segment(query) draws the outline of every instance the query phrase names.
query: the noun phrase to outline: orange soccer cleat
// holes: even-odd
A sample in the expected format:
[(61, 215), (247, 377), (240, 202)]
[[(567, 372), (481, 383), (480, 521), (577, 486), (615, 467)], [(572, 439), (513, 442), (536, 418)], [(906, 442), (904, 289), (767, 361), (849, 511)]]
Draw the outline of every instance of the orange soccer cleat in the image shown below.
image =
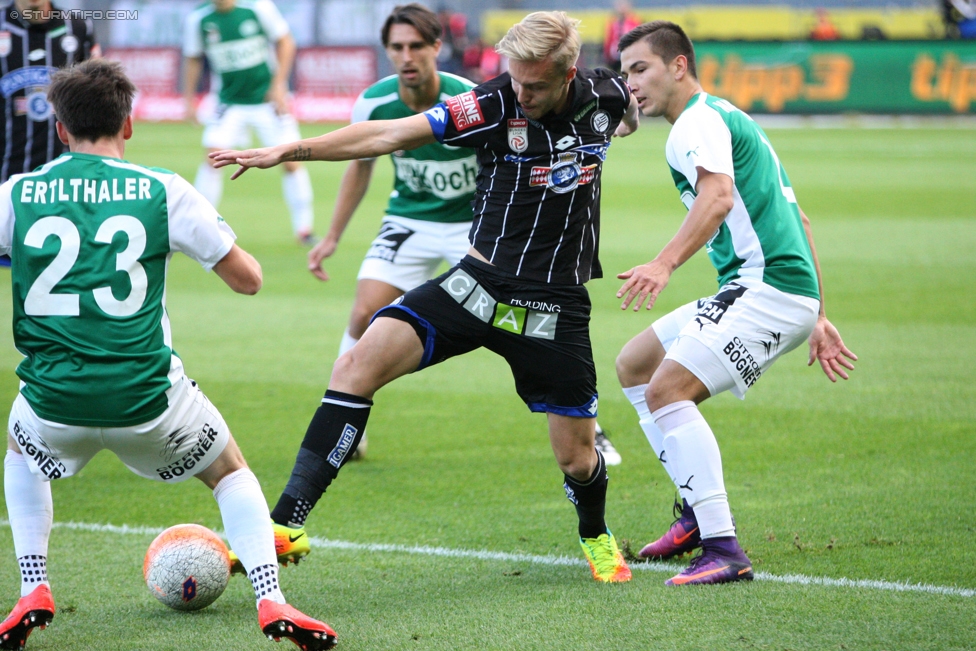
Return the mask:
[(334, 630), (328, 625), (305, 615), (290, 605), (277, 603), (267, 599), (262, 599), (258, 605), (259, 625), (263, 633), (273, 640), (278, 641), (282, 638), (288, 638), (304, 651), (318, 651), (332, 649), (337, 643), (337, 636)]
[(0, 649), (9, 649), (20, 650), (24, 649), (27, 639), (33, 628), (38, 627), (43, 629), (50, 624), (55, 613), (55, 607), (53, 597), (48, 585), (42, 584), (26, 596), (21, 598), (10, 614), (0, 625)]

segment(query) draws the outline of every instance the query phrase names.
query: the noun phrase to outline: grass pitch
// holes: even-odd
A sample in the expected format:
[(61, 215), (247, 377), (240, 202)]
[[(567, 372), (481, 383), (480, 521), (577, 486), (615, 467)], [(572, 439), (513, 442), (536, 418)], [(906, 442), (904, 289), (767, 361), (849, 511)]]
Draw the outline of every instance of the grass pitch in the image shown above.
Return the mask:
[[(796, 350), (753, 388), (744, 404), (726, 394), (702, 406), (721, 444), (730, 499), (742, 539), (758, 571), (770, 575), (890, 582), (875, 588), (770, 581), (697, 589), (665, 588), (665, 571), (638, 571), (628, 585), (596, 585), (582, 566), (559, 564), (562, 557), (580, 559), (572, 506), (565, 501), (542, 416), (529, 414), (517, 397), (505, 362), (482, 350), (401, 380), (379, 392), (372, 416), (368, 459), (348, 465), (308, 521), (309, 534), (324, 540), (508, 553), (498, 558), (320, 546), (300, 567), (282, 570), (283, 589), (295, 605), (335, 626), (343, 649), (976, 649), (976, 497), (973, 468), (976, 457), (976, 179), (976, 130), (793, 130), (768, 131), (813, 227), (824, 272), (828, 314), (861, 360), (851, 382), (833, 385)], [(173, 258), (168, 296), (175, 345), (187, 368), (224, 415), (273, 504), (287, 479), (304, 430), (324, 390), (352, 301), (356, 271), (377, 226), (391, 182), (390, 164), (378, 163), (372, 189), (327, 268), (334, 279), (323, 285), (305, 271), (305, 251), (293, 243), (277, 171), (252, 171), (226, 187), (221, 211), (264, 268), (266, 286), (256, 298), (237, 296), (186, 258)], [(623, 343), (665, 311), (715, 290), (714, 273), (702, 253), (677, 272), (652, 313), (620, 313), (615, 274), (650, 259), (674, 232), (684, 214), (663, 158), (666, 126), (646, 124), (634, 137), (614, 143), (605, 167), (601, 256), (607, 278), (588, 283), (594, 307), (591, 332), (600, 380), (601, 420), (625, 461), (611, 472), (607, 521), (618, 537), (644, 544), (669, 526), (673, 488), (653, 456), (615, 379), (612, 362)], [(168, 611), (152, 598), (141, 579), (142, 557), (154, 533), (54, 529), (48, 566), (59, 610), (51, 629), (32, 635), (30, 649), (271, 649), (257, 629), (251, 589), (238, 577), (214, 605), (194, 615)], [(103, 452), (77, 477), (54, 484), (55, 521), (160, 528), (186, 521), (221, 529), (216, 503), (199, 481), (166, 487), (133, 476), (111, 455)], [(200, 157), (199, 129), (180, 125), (138, 125), (126, 157), (133, 162), (172, 169), (192, 180)], [(325, 231), (343, 164), (312, 163), (319, 231)], [(13, 607), (19, 588), (9, 528), (0, 529), (0, 608)], [(9, 404), (17, 392), (17, 354), (6, 326), (0, 330), (0, 404)], [(891, 582), (955, 588), (947, 593), (897, 592)], [(0, 283), (0, 322), (10, 320), (9, 282)]]

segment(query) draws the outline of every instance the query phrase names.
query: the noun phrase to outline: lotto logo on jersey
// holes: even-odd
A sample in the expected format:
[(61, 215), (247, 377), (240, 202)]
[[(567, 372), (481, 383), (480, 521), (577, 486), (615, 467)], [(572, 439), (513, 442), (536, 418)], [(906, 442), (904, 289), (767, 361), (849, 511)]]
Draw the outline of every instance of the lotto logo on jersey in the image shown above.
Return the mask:
[(467, 129), (484, 123), (484, 118), (474, 91), (470, 91), (451, 98), (447, 100), (446, 105), (448, 108), (455, 126), (458, 131), (463, 131)]

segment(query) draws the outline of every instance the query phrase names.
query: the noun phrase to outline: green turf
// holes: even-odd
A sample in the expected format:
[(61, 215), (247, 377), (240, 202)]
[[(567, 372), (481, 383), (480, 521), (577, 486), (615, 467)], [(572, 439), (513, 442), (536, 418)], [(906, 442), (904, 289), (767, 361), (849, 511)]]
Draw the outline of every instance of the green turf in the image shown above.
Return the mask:
[[(969, 130), (786, 130), (768, 131), (814, 229), (824, 270), (828, 313), (861, 360), (851, 382), (835, 385), (805, 364), (805, 351), (792, 352), (752, 389), (745, 403), (723, 395), (702, 406), (721, 444), (727, 485), (743, 543), (760, 572), (976, 588), (974, 467), (976, 463), (976, 255), (976, 132)], [(976, 598), (768, 582), (700, 589), (665, 589), (666, 572), (640, 571), (627, 586), (596, 585), (580, 567), (320, 548), (304, 565), (282, 571), (283, 588), (296, 605), (336, 626), (342, 649), (976, 649)], [(335, 540), (576, 557), (575, 517), (548, 446), (544, 417), (529, 414), (517, 398), (505, 362), (481, 351), (398, 381), (378, 394), (371, 421), (369, 457), (347, 467), (307, 523), (311, 535)], [(226, 187), (221, 211), (265, 269), (265, 287), (257, 297), (238, 297), (188, 259), (173, 259), (168, 296), (175, 345), (188, 370), (222, 411), (273, 504), (286, 480), (306, 425), (324, 389), (350, 306), (359, 262), (376, 230), (390, 182), (390, 165), (381, 161), (367, 200), (327, 268), (334, 279), (323, 285), (305, 271), (305, 251), (292, 242), (277, 171), (252, 171)], [(589, 283), (594, 309), (591, 334), (601, 383), (600, 419), (625, 459), (612, 469), (607, 520), (618, 537), (646, 543), (670, 524), (671, 484), (656, 462), (614, 377), (613, 361), (622, 344), (666, 310), (715, 291), (714, 273), (701, 254), (677, 272), (652, 313), (620, 313), (614, 274), (651, 258), (676, 229), (683, 212), (662, 155), (667, 129), (656, 125), (613, 145), (604, 171), (602, 257), (607, 278)], [(167, 611), (144, 589), (139, 568), (151, 535), (116, 535), (55, 529), (49, 566), (60, 611), (51, 628), (30, 638), (32, 649), (271, 649), (257, 632), (249, 588), (238, 579), (212, 607), (191, 616)], [(136, 477), (105, 452), (75, 478), (54, 484), (56, 520), (163, 527), (186, 521), (222, 528), (214, 500), (198, 481), (168, 488)], [(192, 180), (199, 158), (199, 129), (139, 124), (128, 154), (130, 161), (174, 169)], [(325, 229), (343, 164), (311, 163), (320, 232)], [(9, 527), (0, 530), (0, 609), (13, 606), (18, 586)], [(18, 389), (10, 329), (0, 331), (0, 404), (9, 404)], [(0, 321), (10, 319), (9, 285), (0, 283)]]

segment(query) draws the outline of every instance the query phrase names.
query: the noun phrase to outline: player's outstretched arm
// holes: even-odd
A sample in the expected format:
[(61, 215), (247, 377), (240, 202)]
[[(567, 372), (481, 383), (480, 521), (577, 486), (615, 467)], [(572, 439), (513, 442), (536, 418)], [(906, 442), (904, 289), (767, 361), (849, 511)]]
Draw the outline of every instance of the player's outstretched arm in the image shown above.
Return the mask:
[(399, 150), (410, 150), (436, 141), (431, 127), (424, 113), (395, 120), (377, 120), (360, 122), (318, 137), (272, 147), (242, 151), (222, 150), (209, 154), (215, 168), (236, 164), (242, 166), (230, 178), (235, 179), (251, 167), (265, 169), (287, 161), (337, 161), (376, 157)]
[(308, 254), (308, 270), (320, 280), (329, 281), (328, 273), (322, 268), (323, 260), (333, 255), (344, 231), (366, 193), (369, 187), (375, 159), (353, 160), (343, 175), (340, 185), (329, 230), (323, 238)]
[(254, 295), (261, 289), (263, 283), (262, 268), (255, 258), (238, 246), (234, 244), (229, 252), (213, 267), (213, 271), (234, 291), (241, 294)]
[(634, 301), (634, 311), (638, 311), (647, 299), (647, 309), (651, 309), (660, 293), (666, 286), (672, 272), (706, 244), (724, 220), (733, 206), (733, 180), (725, 174), (709, 172), (698, 166), (697, 196), (677, 233), (661, 251), (654, 260), (622, 273), (616, 277), (627, 280), (617, 293), (617, 298), (624, 298), (621, 309), (626, 309)]

